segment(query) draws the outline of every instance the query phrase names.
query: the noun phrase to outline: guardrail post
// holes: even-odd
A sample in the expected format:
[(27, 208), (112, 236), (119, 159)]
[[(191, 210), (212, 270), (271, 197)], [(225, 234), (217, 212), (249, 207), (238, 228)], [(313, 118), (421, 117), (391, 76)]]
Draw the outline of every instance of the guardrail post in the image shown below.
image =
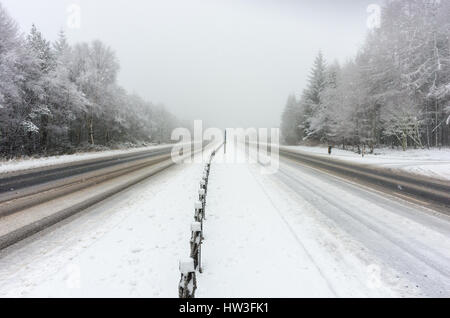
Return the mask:
[(207, 187), (208, 185), (208, 177), (206, 173), (203, 173), (202, 180), (204, 180), (206, 184)]
[(196, 272), (195, 271), (194, 260), (191, 258), (184, 260), (180, 261), (179, 265), (179, 269), (181, 274), (181, 277), (179, 285), (179, 298), (195, 298), (195, 292), (197, 288)]
[(192, 223), (191, 228), (192, 234), (190, 244), (191, 242), (191, 258), (193, 259), (194, 263), (194, 268), (199, 270), (200, 273), (202, 273), (201, 262), (201, 255), (202, 233), (202, 224), (199, 222), (196, 222)]
[(202, 221), (204, 217), (203, 214), (203, 203), (200, 201), (199, 201), (195, 203), (195, 221), (199, 222), (203, 222)]
[(204, 189), (206, 194), (207, 192), (206, 182), (203, 178), (200, 182), (200, 189)]
[(205, 215), (204, 211), (205, 213), (206, 201), (206, 193), (205, 189), (199, 189), (199, 201), (202, 202), (203, 206), (203, 219)]

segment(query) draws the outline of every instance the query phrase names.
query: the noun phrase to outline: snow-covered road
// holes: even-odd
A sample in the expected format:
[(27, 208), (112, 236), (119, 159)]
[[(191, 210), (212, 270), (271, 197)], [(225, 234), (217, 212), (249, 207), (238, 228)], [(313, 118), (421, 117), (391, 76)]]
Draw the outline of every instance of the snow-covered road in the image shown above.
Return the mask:
[(176, 166), (158, 174), (140, 184), (69, 219), (64, 222), (7, 249), (0, 253), (0, 297), (177, 297), (177, 286), (179, 281), (178, 260), (187, 256), (189, 252), (190, 224), (192, 222), (194, 203), (203, 166), (198, 164)]
[(304, 210), (316, 214), (316, 220), (324, 219), (330, 230), (337, 229), (343, 234), (344, 241), (348, 241), (357, 249), (353, 248), (354, 252), (359, 249), (358, 253), (361, 259), (374, 259), (373, 263), (379, 268), (382, 279), (400, 291), (403, 295), (436, 296), (450, 296), (450, 219), (443, 215), (389, 196), (383, 193), (378, 193), (315, 171), (295, 164), (282, 165), (278, 178), (280, 182), (295, 192), (307, 206)]
[[(315, 266), (309, 251), (289, 231), (270, 199), (253, 175), (249, 165), (243, 164), (215, 164), (212, 168), (207, 205), (207, 220), (205, 224), (205, 241), (202, 253), (205, 274), (199, 276), (199, 288), (198, 293), (200, 297), (316, 297), (322, 296), (329, 297), (337, 296), (335, 291), (324, 276), (319, 267)], [(216, 157), (220, 162), (222, 153)]]
[[(279, 172), (274, 175), (262, 175), (258, 165), (221, 163), (222, 152), (218, 152), (212, 167), (207, 202), (207, 216), (202, 257), (205, 272), (198, 277), (197, 297), (355, 297), (450, 296), (450, 218), (422, 207), (362, 187), (282, 158)], [(177, 297), (177, 286), (179, 281), (178, 260), (189, 254), (190, 225), (193, 220), (193, 203), (196, 199), (202, 164), (176, 166), (42, 233), (0, 252), (0, 296), (43, 297)]]
[(212, 171), (205, 245), (203, 254), (205, 259), (205, 274), (200, 279), (200, 295), (217, 297), (275, 297), (330, 296), (347, 297), (450, 296), (450, 221), (448, 217), (373, 191), (287, 160), (283, 160), (278, 174), (270, 176), (261, 175), (258, 166), (246, 165), (215, 164)]

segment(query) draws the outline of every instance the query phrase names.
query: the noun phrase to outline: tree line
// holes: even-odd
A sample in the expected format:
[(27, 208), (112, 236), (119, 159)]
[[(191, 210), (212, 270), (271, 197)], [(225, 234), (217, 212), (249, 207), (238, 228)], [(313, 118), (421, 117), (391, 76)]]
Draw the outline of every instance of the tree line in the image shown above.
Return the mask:
[(289, 96), (282, 118), (281, 129), (285, 144), (296, 144), (307, 141), (346, 146), (351, 145), (366, 145), (372, 149), (378, 146), (399, 146), (405, 150), (409, 147), (437, 147), (450, 146), (450, 1), (426, 0), (390, 0), (382, 7), (380, 27), (369, 31), (362, 47), (354, 58), (342, 65), (336, 62), (328, 65), (321, 52), (316, 58), (307, 85), (300, 98), (293, 95)]
[(52, 43), (46, 40), (35, 24), (28, 35), (21, 34), (16, 23), (0, 4), (0, 157), (12, 157), (24, 155), (69, 153), (81, 148), (85, 149), (107, 147), (125, 143), (169, 142), (172, 129), (179, 125), (177, 119), (162, 106), (153, 104), (136, 95), (127, 93), (117, 82), (119, 63), (113, 50), (99, 41), (70, 45), (64, 33), (60, 33), (57, 40)]

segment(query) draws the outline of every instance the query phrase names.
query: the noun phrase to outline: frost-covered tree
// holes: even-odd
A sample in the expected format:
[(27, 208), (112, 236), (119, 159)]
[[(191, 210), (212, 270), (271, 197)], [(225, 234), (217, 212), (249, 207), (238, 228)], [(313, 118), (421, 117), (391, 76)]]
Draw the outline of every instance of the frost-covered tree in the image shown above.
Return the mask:
[(320, 100), (315, 109), (314, 113), (311, 114), (309, 121), (309, 126), (310, 136), (313, 136), (322, 142), (327, 143), (333, 142), (336, 136), (336, 133), (332, 131), (332, 127), (336, 125), (336, 117), (334, 113), (334, 102), (335, 104), (334, 96), (336, 93), (338, 82), (338, 75), (340, 71), (340, 67), (337, 62), (325, 69), (325, 79), (322, 85), (320, 93), (318, 97)]
[(426, 0), (393, 0), (387, 2), (383, 8), (380, 27), (369, 32), (364, 44), (353, 59), (336, 71), (337, 85), (329, 84), (323, 80), (323, 75), (330, 71), (330, 67), (319, 67), (321, 58), (317, 58), (313, 68), (313, 72), (301, 101), (299, 125), (304, 128), (307, 138), (324, 142), (337, 142), (368, 145), (372, 148), (380, 144), (401, 146), (405, 149), (409, 146), (416, 147), (450, 145), (450, 17), (450, 1)]
[(295, 95), (289, 95), (284, 111), (282, 115), (281, 128), (281, 135), (285, 143), (292, 145), (295, 145), (299, 140), (299, 130), (298, 126), (299, 126), (298, 120), (299, 114), (299, 106), (297, 101)]
[(95, 41), (90, 45), (85, 43), (76, 45), (74, 49), (74, 59), (72, 64), (71, 75), (73, 80), (77, 85), (80, 90), (89, 100), (88, 111), (85, 115), (85, 128), (87, 129), (90, 143), (95, 145), (95, 123), (103, 116), (109, 116), (108, 109), (111, 105), (110, 104), (119, 68), (114, 52), (99, 41)]
[(113, 50), (99, 41), (70, 45), (64, 33), (60, 32), (57, 40), (53, 43), (48, 42), (35, 24), (26, 37), (19, 33), (17, 25), (0, 4), (0, 155), (9, 157), (23, 155), (62, 153), (73, 151), (80, 147), (111, 146), (121, 143), (169, 142), (171, 131), (178, 123), (177, 119), (162, 106), (156, 106), (135, 95), (129, 95), (117, 82), (119, 64)]
[(60, 32), (58, 38), (52, 45), (52, 52), (54, 59), (54, 68), (48, 73), (46, 86), (48, 90), (48, 97), (50, 105), (52, 105), (52, 114), (50, 124), (49, 122), (51, 148), (57, 148), (62, 151), (72, 148), (73, 144), (79, 142), (74, 131), (74, 123), (87, 112), (87, 107), (90, 103), (70, 77), (70, 67), (72, 59), (72, 50), (66, 39), (64, 32)]
[(4, 117), (7, 110), (7, 102), (19, 102), (20, 98), (19, 89), (17, 82), (21, 76), (21, 71), (18, 64), (17, 56), (20, 51), (22, 43), (18, 31), (17, 25), (9, 16), (0, 3), (0, 104)]
[(25, 83), (25, 88), (27, 105), (30, 109), (30, 121), (34, 123), (38, 129), (39, 135), (39, 139), (33, 146), (33, 151), (40, 150), (46, 150), (48, 145), (49, 137), (49, 122), (54, 115), (53, 106), (50, 101), (50, 89), (51, 81), (48, 74), (55, 68), (54, 57), (51, 48), (50, 42), (46, 40), (34, 24), (27, 38), (27, 43), (28, 51), (33, 60), (33, 67), (28, 70), (28, 77)]
[(322, 52), (319, 52), (315, 60), (310, 74), (308, 80), (308, 85), (304, 92), (300, 101), (302, 112), (302, 116), (300, 119), (300, 126), (304, 131), (305, 137), (308, 138), (314, 136), (315, 132), (311, 127), (311, 120), (320, 111), (322, 102), (321, 95), (326, 87), (326, 64)]
[(41, 91), (40, 86), (35, 81), (39, 73), (39, 69), (34, 56), (27, 45), (25, 41), (19, 33), (16, 23), (12, 20), (3, 7), (0, 4), (0, 112), (1, 134), (0, 138), (1, 152), (4, 153), (27, 152), (29, 148), (36, 149), (36, 142), (39, 138), (39, 129), (32, 117), (33, 106), (34, 98), (32, 92), (37, 92)]

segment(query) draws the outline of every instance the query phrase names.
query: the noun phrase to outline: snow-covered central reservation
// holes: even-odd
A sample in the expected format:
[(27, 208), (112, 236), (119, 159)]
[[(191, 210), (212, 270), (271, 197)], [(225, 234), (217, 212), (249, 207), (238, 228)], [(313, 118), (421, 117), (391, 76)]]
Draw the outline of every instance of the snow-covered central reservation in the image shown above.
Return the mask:
[[(450, 180), (450, 148), (445, 148), (440, 149), (434, 148), (429, 150), (419, 149), (404, 151), (396, 149), (382, 148), (384, 149), (376, 149), (372, 155), (370, 153), (362, 155), (352, 151), (333, 148), (331, 157), (336, 160), (340, 160), (352, 162), (359, 164), (365, 164), (384, 167), (395, 170), (402, 170), (414, 174), (426, 176), (437, 179), (446, 180)], [(321, 155), (329, 157), (327, 147), (287, 146), (288, 149)]]
[[(197, 297), (359, 297), (450, 296), (450, 219), (427, 209), (380, 194), (285, 160), (281, 161), (279, 173), (272, 175), (262, 175), (258, 165), (247, 163), (224, 163), (222, 149), (212, 164), (208, 193), (202, 261), (205, 273), (198, 275)], [(122, 193), (0, 253), (0, 297), (177, 297), (179, 278), (178, 261), (189, 255), (190, 226), (192, 222), (199, 180), (203, 170), (203, 164), (193, 163), (175, 166)]]

